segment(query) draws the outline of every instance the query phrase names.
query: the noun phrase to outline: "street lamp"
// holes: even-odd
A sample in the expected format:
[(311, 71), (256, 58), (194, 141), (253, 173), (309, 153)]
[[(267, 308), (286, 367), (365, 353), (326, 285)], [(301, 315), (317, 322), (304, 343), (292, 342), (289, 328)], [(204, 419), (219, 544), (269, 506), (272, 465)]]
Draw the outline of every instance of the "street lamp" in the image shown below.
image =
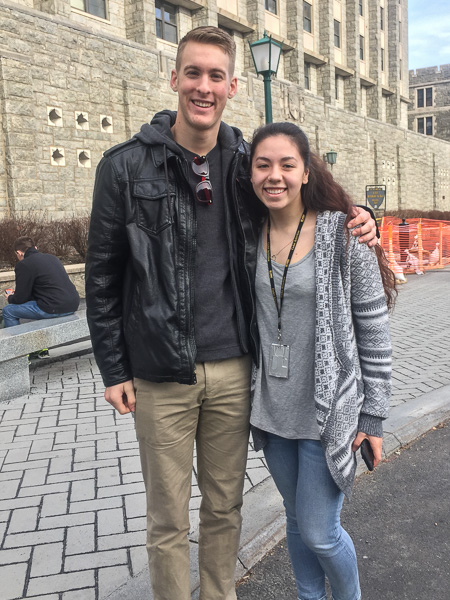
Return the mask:
[(266, 118), (266, 123), (272, 123), (272, 118), (271, 83), (272, 75), (276, 76), (278, 68), (282, 47), (280, 43), (273, 41), (272, 36), (268, 36), (265, 31), (263, 38), (249, 44), (256, 72), (263, 75), (264, 81), (265, 112)]

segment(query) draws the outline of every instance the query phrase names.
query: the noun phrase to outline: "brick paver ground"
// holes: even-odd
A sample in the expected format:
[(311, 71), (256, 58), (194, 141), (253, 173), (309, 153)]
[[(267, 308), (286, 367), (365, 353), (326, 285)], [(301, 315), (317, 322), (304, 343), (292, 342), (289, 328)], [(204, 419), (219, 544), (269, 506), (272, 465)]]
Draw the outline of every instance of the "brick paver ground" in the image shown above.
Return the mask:
[[(120, 417), (103, 399), (103, 385), (92, 355), (32, 367), (32, 394), (0, 405), (0, 600), (31, 598), (44, 600), (103, 600), (121, 584), (145, 566), (145, 500), (133, 420), (130, 415)], [(392, 405), (396, 405), (450, 383), (450, 270), (409, 277), (408, 283), (401, 288), (398, 304), (390, 321), (394, 346), (394, 385)], [(261, 454), (255, 454), (250, 445), (245, 481), (246, 491), (268, 476)], [(199, 493), (194, 469), (192, 482), (191, 527), (193, 538), (198, 524)]]
[(408, 275), (408, 282), (399, 288), (399, 295), (395, 309), (391, 317), (391, 332), (393, 344), (393, 390), (391, 406), (395, 406), (450, 383), (450, 268), (446, 266), (445, 270), (427, 273), (422, 276)]

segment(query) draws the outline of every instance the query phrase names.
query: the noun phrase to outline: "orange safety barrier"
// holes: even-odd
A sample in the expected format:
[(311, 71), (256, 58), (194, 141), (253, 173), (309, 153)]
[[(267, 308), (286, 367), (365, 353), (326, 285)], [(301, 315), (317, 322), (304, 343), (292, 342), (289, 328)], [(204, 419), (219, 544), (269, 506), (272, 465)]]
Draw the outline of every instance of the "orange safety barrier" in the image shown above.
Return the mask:
[(381, 219), (380, 232), (380, 242), (388, 257), (390, 267), (396, 274), (412, 272), (420, 273), (428, 269), (436, 269), (441, 268), (450, 263), (450, 221), (441, 221), (429, 219), (413, 218), (406, 220), (406, 224), (402, 224), (402, 219), (395, 217), (386, 216)]

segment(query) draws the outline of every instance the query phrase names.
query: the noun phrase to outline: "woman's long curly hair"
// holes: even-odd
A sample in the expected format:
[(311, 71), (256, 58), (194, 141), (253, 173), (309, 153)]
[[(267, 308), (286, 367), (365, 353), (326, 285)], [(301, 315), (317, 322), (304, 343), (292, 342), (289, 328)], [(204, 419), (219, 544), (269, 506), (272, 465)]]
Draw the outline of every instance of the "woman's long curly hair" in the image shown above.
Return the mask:
[[(307, 183), (302, 185), (301, 191), (304, 208), (318, 212), (327, 211), (341, 211), (347, 215), (346, 224), (353, 218), (353, 204), (349, 196), (339, 183), (335, 181), (323, 160), (311, 151), (307, 136), (296, 124), (288, 122), (281, 122), (268, 124), (257, 129), (254, 134), (251, 145), (250, 156), (250, 169), (252, 164), (255, 150), (262, 141), (270, 137), (283, 135), (289, 138), (297, 147), (305, 167), (309, 171)], [(385, 252), (378, 243), (374, 249), (377, 257), (388, 308), (393, 309), (397, 292), (394, 274), (389, 267)]]

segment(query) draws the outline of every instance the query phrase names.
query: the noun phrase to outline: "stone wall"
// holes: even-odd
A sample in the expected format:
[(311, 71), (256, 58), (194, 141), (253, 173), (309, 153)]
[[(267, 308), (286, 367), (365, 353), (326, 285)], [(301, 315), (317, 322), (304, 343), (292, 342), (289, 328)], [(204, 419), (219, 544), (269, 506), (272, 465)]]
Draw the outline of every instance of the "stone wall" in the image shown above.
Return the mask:
[[(90, 205), (95, 168), (105, 150), (127, 138), (149, 119), (152, 103), (160, 105), (165, 101), (158, 92), (159, 87), (166, 89), (167, 83), (162, 86), (154, 85), (160, 80), (158, 54), (140, 45), (107, 35), (96, 34), (64, 19), (28, 9), (0, 7), (0, 29), (8, 34), (0, 41), (1, 68), (0, 84), (2, 126), (0, 144), (0, 214), (32, 209), (43, 209), (56, 218), (75, 212), (84, 212)], [(175, 98), (171, 96), (172, 107), (176, 107)], [(60, 116), (52, 121), (50, 114)]]
[[(116, 37), (99, 29), (95, 31), (62, 16), (43, 13), (24, 6), (2, 3), (0, 7), (0, 30), (7, 34), (0, 38), (0, 217), (32, 208), (46, 210), (49, 216), (56, 218), (89, 210), (96, 167), (106, 149), (127, 139), (158, 110), (166, 108), (176, 109), (177, 97), (169, 88), (170, 71), (174, 64), (175, 46), (158, 41), (155, 47)], [(338, 152), (337, 164), (333, 166), (333, 173), (357, 202), (364, 202), (366, 184), (387, 183), (387, 208), (450, 209), (449, 180), (450, 144), (326, 104), (322, 98), (304, 90), (300, 79), (300, 86), (278, 78), (272, 85), (274, 120), (293, 120), (305, 129), (314, 148), (321, 154), (332, 149)], [(250, 72), (238, 70), (238, 94), (228, 105), (223, 119), (242, 129), (247, 138), (264, 122), (264, 103), (263, 82)], [(186, 9), (181, 15), (184, 30), (188, 30), (194, 21)], [(236, 34), (241, 54), (247, 42), (241, 34)]]
[[(316, 151), (321, 155), (332, 149), (338, 152), (337, 163), (332, 167), (333, 175), (350, 193), (355, 202), (364, 203), (366, 184), (385, 184), (387, 196), (386, 207), (387, 211), (403, 208), (450, 210), (450, 144), (415, 133), (372, 119), (346, 112), (337, 108), (328, 107), (319, 98), (305, 94), (305, 119), (302, 125)], [(289, 115), (280, 113), (273, 118), (282, 119)]]

